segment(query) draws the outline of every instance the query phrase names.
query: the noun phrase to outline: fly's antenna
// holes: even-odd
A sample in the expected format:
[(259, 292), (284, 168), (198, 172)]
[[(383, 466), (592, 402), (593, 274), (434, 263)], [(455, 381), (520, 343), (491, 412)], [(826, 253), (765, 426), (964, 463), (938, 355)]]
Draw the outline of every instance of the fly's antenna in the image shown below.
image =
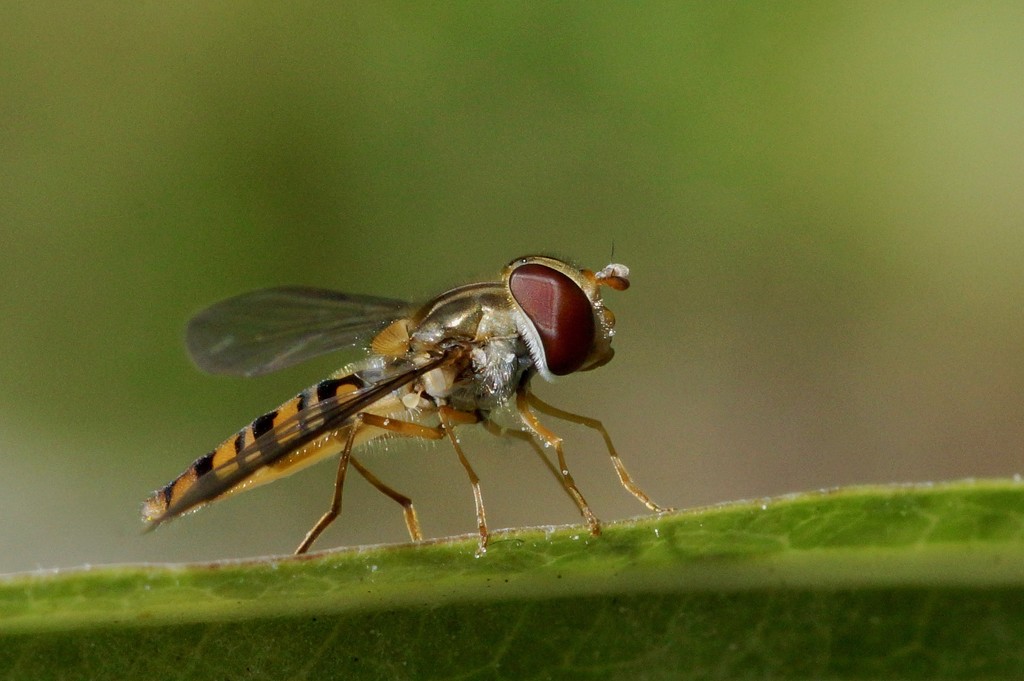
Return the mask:
[(629, 268), (624, 265), (613, 263), (607, 266), (595, 274), (595, 279), (599, 285), (606, 285), (615, 290), (622, 291), (628, 289), (630, 285), (629, 278)]

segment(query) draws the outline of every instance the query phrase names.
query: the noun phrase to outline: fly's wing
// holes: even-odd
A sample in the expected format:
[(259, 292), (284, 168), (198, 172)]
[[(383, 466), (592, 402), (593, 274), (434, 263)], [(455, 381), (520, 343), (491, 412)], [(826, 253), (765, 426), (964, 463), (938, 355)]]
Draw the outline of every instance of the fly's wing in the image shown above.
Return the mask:
[(407, 314), (412, 309), (406, 301), (371, 296), (348, 294), (308, 287), (281, 287), (255, 291), (224, 300), (198, 313), (189, 321), (186, 331), (186, 344), (191, 357), (198, 367), (208, 373), (253, 376), (269, 373), (335, 350), (362, 345), (389, 323)]
[[(216, 498), (242, 483), (256, 472), (276, 462), (327, 433), (341, 428), (354, 416), (382, 398), (440, 365), (450, 357), (450, 353), (434, 358), (419, 367), (407, 361), (384, 369), (379, 377), (361, 387), (322, 400), (279, 422), (236, 453), (228, 460), (207, 470), (197, 471), (196, 465), (146, 502), (144, 518), (152, 528)], [(356, 374), (342, 378), (339, 382), (353, 381), (350, 385), (363, 383), (363, 379)], [(186, 484), (179, 489), (178, 484), (184, 479)]]

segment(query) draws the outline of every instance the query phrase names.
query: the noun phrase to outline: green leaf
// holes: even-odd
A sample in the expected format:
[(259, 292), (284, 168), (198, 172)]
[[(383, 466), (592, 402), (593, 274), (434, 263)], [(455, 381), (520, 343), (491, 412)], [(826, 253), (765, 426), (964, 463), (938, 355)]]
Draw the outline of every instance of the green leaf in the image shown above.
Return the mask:
[(0, 668), (8, 679), (247, 678), (290, 679), (510, 678), (629, 679), (729, 678), (838, 679), (887, 678), (923, 679), (1020, 678), (1024, 672), (1024, 486), (1015, 480), (860, 488), (731, 504), (612, 523), (596, 538), (577, 528), (526, 529), (496, 533), (485, 556), (476, 557), (473, 536), (408, 546), (347, 549), (308, 556), (184, 566), (126, 566), (13, 576), (0, 583)]

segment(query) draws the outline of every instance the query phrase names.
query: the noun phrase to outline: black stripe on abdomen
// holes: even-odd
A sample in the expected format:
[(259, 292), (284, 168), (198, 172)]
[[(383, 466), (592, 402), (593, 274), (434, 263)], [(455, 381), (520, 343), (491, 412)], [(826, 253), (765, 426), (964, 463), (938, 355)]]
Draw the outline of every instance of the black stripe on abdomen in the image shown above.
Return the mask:
[(202, 456), (195, 461), (192, 466), (192, 469), (195, 473), (197, 477), (201, 477), (210, 471), (213, 467), (214, 451)]
[(367, 383), (356, 375), (352, 374), (341, 378), (333, 379), (327, 379), (318, 383), (315, 387), (318, 401), (322, 401), (336, 396), (340, 388), (347, 385), (357, 389), (364, 388)]
[(259, 417), (252, 422), (251, 427), (254, 441), (258, 440), (261, 436), (272, 430), (278, 412), (276, 410), (267, 413)]

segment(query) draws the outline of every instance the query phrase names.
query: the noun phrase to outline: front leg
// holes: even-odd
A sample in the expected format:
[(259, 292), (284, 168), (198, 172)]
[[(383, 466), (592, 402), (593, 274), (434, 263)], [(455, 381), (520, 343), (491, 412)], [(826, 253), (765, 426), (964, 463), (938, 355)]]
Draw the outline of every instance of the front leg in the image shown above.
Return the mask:
[(517, 409), (525, 425), (542, 443), (554, 448), (557, 457), (559, 478), (563, 488), (574, 502), (585, 520), (592, 535), (597, 536), (601, 532), (600, 522), (594, 514), (576, 484), (568, 468), (564, 455), (562, 444), (563, 439), (542, 425), (530, 409), (530, 394), (528, 388), (524, 383), (517, 391), (516, 402)]
[(663, 512), (670, 510), (655, 503), (634, 481), (627, 470), (602, 422), (596, 419), (565, 411), (545, 402), (532, 393), (528, 393), (526, 399), (530, 406), (547, 415), (581, 425), (595, 430), (601, 435), (622, 486), (649, 509), (655, 512)]

